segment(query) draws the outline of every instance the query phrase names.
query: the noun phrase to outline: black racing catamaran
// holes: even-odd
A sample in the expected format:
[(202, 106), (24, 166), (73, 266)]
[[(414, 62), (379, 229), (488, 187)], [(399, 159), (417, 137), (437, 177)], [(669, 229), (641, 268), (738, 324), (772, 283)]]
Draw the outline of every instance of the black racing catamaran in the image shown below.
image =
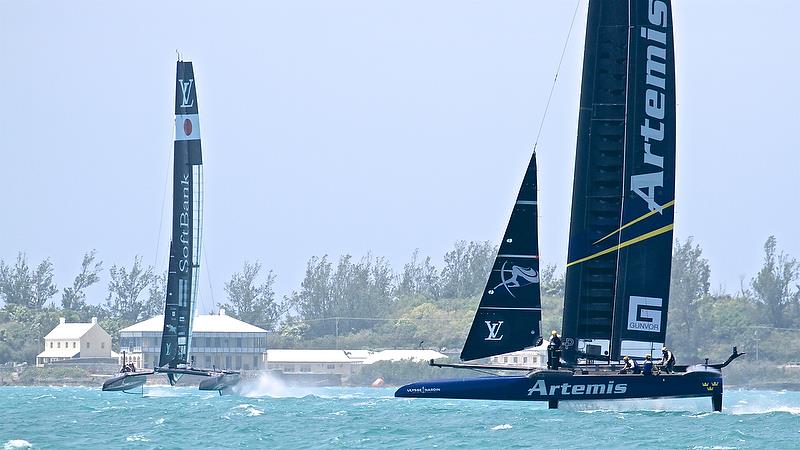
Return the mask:
[(200, 259), (202, 220), (202, 157), (196, 89), (192, 62), (178, 61), (177, 66), (175, 108), (175, 125), (173, 188), (173, 212), (164, 321), (158, 365), (153, 371), (136, 371), (134, 367), (124, 364), (120, 374), (104, 382), (103, 391), (127, 391), (143, 386), (148, 376), (158, 372), (166, 374), (171, 385), (175, 384), (179, 377), (185, 374), (208, 377), (200, 383), (200, 389), (222, 391), (233, 386), (239, 379), (239, 373), (234, 371), (195, 368), (191, 366), (189, 354), (191, 346), (192, 326), (197, 294), (197, 271)]
[[(397, 390), (397, 397), (413, 397), (547, 401), (552, 409), (562, 400), (711, 397), (714, 411), (722, 410), (722, 369), (741, 354), (735, 350), (725, 363), (677, 366), (674, 372), (651, 375), (619, 374), (622, 355), (638, 359), (661, 351), (666, 333), (673, 233), (675, 177), (675, 81), (672, 18), (670, 0), (590, 0), (585, 44), (563, 320), (563, 369), (543, 370), (519, 367), (513, 369), (528, 372), (523, 376), (496, 376), (412, 383)], [(536, 218), (536, 168), (534, 155), (530, 163), (504, 238), (461, 356), (464, 362), (533, 346), (541, 337), (541, 315)], [(490, 365), (460, 364), (435, 364), (431, 365), (477, 369), (509, 369)]]

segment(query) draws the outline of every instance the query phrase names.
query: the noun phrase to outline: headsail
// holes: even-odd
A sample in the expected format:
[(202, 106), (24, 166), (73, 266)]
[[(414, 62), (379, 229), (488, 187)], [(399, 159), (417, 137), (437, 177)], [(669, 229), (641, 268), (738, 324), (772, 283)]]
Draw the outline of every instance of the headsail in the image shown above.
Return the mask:
[(672, 18), (670, 0), (590, 0), (585, 49), (566, 282), (563, 323), (564, 357), (569, 363), (588, 355), (594, 359), (610, 358), (617, 361), (622, 354), (643, 355), (661, 347), (666, 332), (672, 241), (675, 170), (675, 90)]
[(529, 164), (498, 253), (461, 355), (461, 360), (472, 360), (518, 350), (534, 345), (541, 335), (540, 328), (541, 312), (537, 218), (537, 193), (536, 156), (534, 152)]
[[(174, 149), (173, 198), (173, 213), (165, 311), (160, 356), (158, 366), (173, 368), (188, 362), (195, 294), (193, 288), (196, 281), (194, 273), (199, 264), (200, 214), (202, 157), (196, 91), (192, 62), (178, 61), (177, 66), (175, 110), (176, 123)], [(175, 382), (175, 374), (169, 373), (170, 382)]]

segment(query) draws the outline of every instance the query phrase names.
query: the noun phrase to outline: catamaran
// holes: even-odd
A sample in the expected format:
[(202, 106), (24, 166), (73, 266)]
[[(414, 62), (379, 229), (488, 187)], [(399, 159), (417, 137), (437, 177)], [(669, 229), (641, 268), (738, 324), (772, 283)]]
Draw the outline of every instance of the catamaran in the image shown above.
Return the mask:
[[(653, 375), (619, 374), (622, 356), (643, 360), (646, 355), (660, 353), (666, 337), (674, 217), (676, 104), (672, 15), (669, 0), (590, 0), (586, 33), (563, 315), (563, 359), (546, 371), (522, 366), (513, 369), (527, 372), (521, 376), (504, 375), (411, 383), (396, 390), (397, 397), (548, 401), (549, 408), (557, 408), (560, 401), (574, 400), (711, 397), (714, 411), (722, 411), (722, 369), (742, 354), (734, 350), (725, 363), (676, 366), (673, 373), (660, 372)], [(536, 157), (533, 153), (505, 234), (460, 357), (465, 362), (531, 347), (542, 340), (537, 229)], [(471, 364), (437, 364), (431, 361), (431, 366), (509, 370), (505, 367)]]
[(129, 391), (142, 387), (149, 376), (159, 373), (166, 374), (170, 384), (174, 385), (183, 374), (205, 377), (199, 385), (200, 390), (215, 390), (221, 393), (235, 385), (239, 380), (239, 372), (229, 370), (207, 369), (192, 367), (190, 356), (192, 327), (197, 295), (197, 272), (200, 260), (202, 221), (202, 157), (196, 87), (192, 63), (187, 61), (177, 61), (173, 187), (173, 213), (164, 320), (159, 359), (156, 367), (150, 371), (141, 371), (124, 361), (119, 374), (105, 381), (103, 391)]

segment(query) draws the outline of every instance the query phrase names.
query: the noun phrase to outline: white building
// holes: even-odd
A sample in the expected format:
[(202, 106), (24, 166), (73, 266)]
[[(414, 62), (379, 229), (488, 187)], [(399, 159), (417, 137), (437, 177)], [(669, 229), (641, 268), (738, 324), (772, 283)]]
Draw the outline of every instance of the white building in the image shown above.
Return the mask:
[(447, 358), (447, 356), (432, 350), (385, 350), (381, 351), (357, 350), (316, 350), (294, 349), (268, 349), (265, 354), (266, 368), (272, 370), (278, 370), (286, 374), (333, 374), (340, 375), (344, 378), (348, 378), (363, 365), (367, 365), (382, 361), (426, 361)]
[(519, 351), (489, 357), (490, 365), (515, 367), (538, 368), (547, 368), (547, 347), (550, 343), (545, 340), (540, 346), (527, 348)]
[(59, 324), (49, 333), (45, 337), (45, 346), (44, 351), (37, 355), (36, 365), (43, 368), (45, 364), (66, 360), (75, 360), (75, 362), (113, 358), (117, 357), (116, 353), (112, 352), (110, 335), (98, 325), (97, 318), (93, 317), (89, 323), (69, 323), (62, 317)]
[[(193, 320), (191, 345), (189, 355), (194, 361), (193, 365), (197, 367), (239, 370), (253, 370), (263, 368), (263, 356), (267, 346), (267, 331), (226, 315), (224, 310), (220, 310), (219, 314), (194, 316)], [(160, 315), (120, 330), (120, 351), (124, 352), (128, 362), (132, 362), (138, 367), (153, 368), (159, 358), (164, 316)]]

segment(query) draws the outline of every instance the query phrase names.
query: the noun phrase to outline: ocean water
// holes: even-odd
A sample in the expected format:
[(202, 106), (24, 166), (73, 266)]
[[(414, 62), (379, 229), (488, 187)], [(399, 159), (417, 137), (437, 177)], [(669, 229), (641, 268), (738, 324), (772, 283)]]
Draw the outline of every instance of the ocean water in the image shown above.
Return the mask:
[(563, 401), (559, 410), (547, 410), (544, 403), (414, 399), (395, 399), (391, 388), (288, 388), (266, 379), (246, 385), (240, 394), (223, 396), (184, 387), (147, 386), (143, 395), (101, 392), (99, 388), (63, 387), (0, 387), (0, 444), (6, 448), (190, 449), (207, 448), (464, 448), (589, 448), (596, 449), (629, 447), (646, 448), (734, 449), (739, 448), (800, 449), (800, 392), (726, 391), (724, 413), (711, 413), (710, 399), (664, 400), (571, 403)]

